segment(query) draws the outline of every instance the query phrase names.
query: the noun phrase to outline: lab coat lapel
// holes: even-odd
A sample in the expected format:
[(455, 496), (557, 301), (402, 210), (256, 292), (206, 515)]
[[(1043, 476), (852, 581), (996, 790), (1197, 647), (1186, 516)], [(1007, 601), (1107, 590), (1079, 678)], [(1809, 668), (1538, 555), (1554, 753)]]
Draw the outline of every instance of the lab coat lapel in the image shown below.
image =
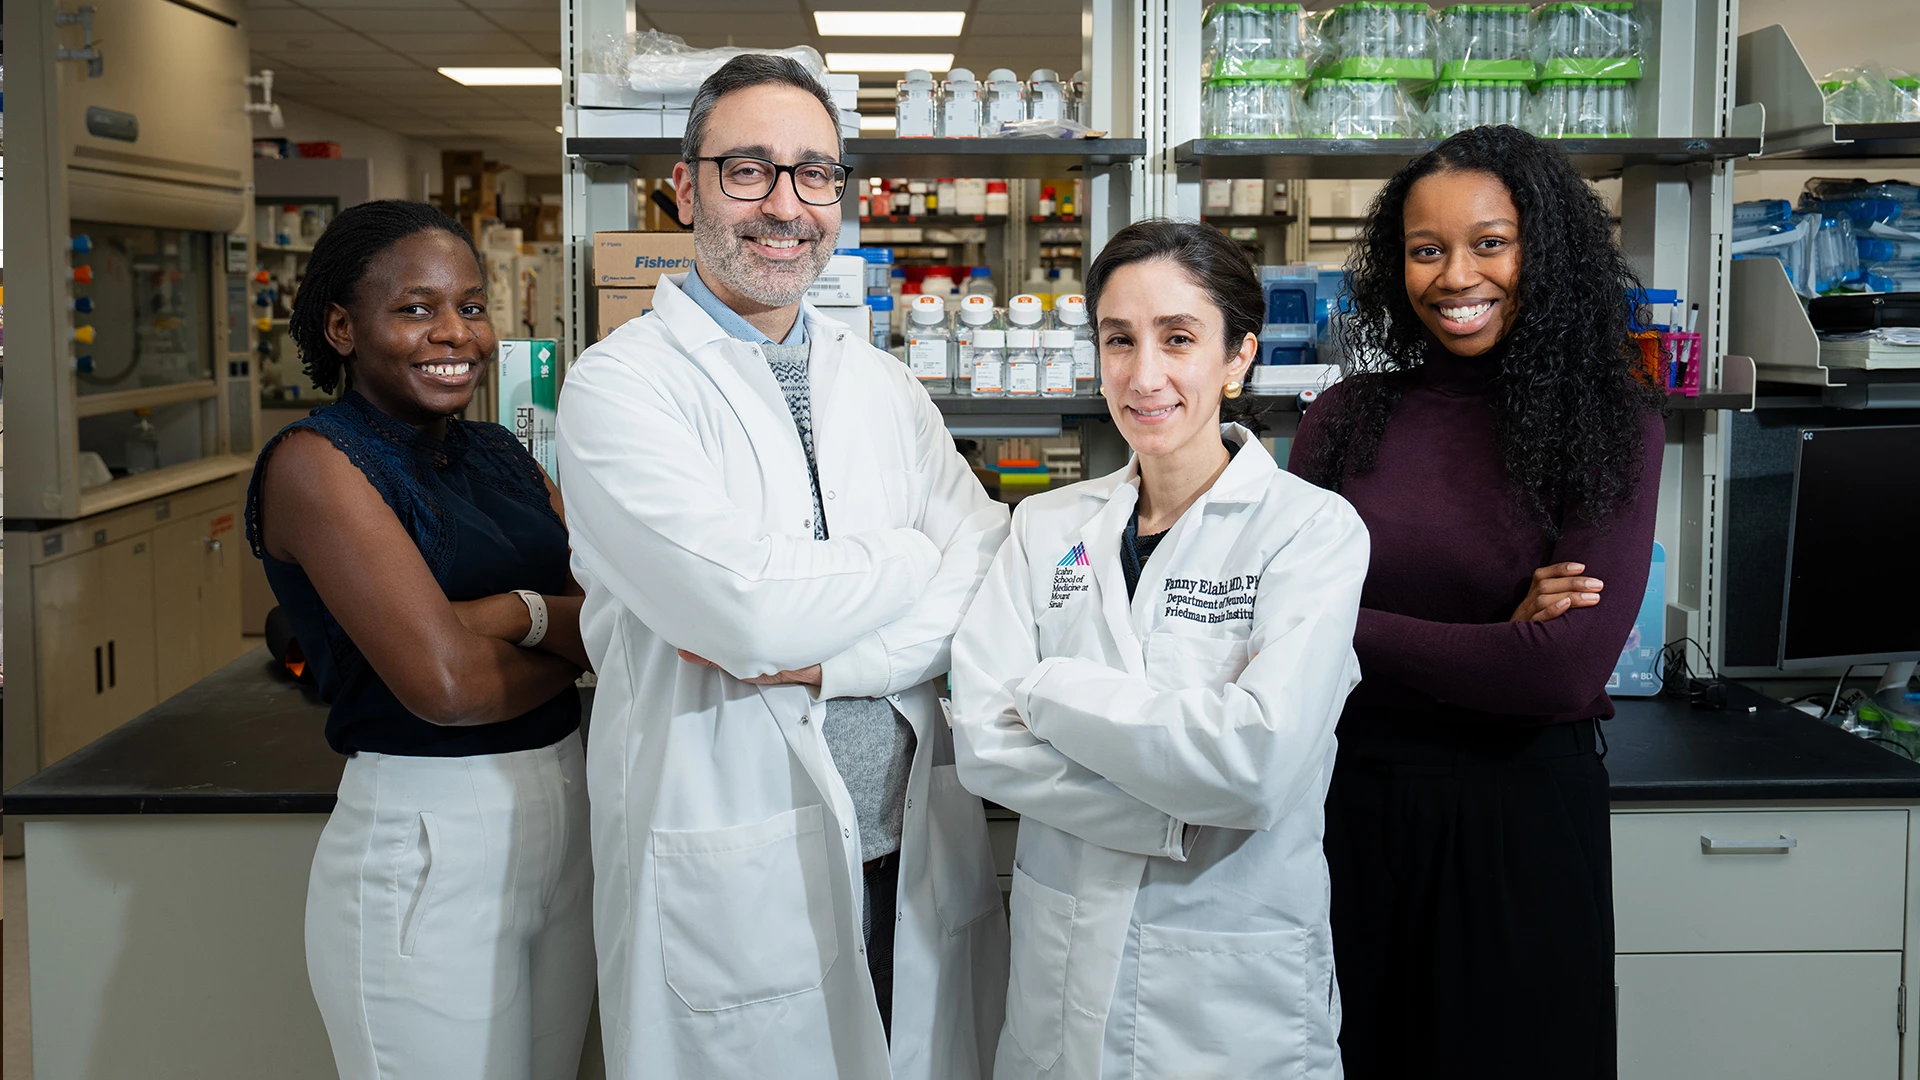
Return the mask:
[(1141, 643), (1135, 631), (1120, 558), (1121, 537), (1137, 501), (1136, 468), (1131, 462), (1127, 469), (1118, 476), (1108, 495), (1106, 505), (1081, 530), (1079, 539), (1085, 546), (1099, 588), (1101, 611), (1125, 669), (1132, 674), (1145, 675), (1145, 666)]

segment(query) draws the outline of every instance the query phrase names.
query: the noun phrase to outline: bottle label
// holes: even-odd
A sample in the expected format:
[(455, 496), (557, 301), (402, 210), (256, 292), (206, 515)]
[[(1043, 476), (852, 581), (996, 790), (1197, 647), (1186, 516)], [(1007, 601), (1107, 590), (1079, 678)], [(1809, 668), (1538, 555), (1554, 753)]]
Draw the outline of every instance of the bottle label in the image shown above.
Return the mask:
[(908, 362), (910, 370), (915, 377), (925, 380), (945, 379), (948, 375), (947, 360), (947, 343), (945, 339), (922, 340), (910, 341), (908, 348)]
[(930, 98), (919, 96), (911, 96), (897, 105), (897, 135), (908, 137), (930, 137), (933, 133), (933, 107)]
[(974, 351), (971, 345), (963, 342), (958, 345), (957, 352), (957, 365), (956, 370), (963, 373), (968, 371), (972, 368), (974, 361)]
[(1046, 361), (1044, 365), (1044, 392), (1050, 394), (1072, 395), (1075, 388), (1075, 366), (1071, 358), (1064, 356), (1057, 356)]
[(1092, 381), (1096, 375), (1097, 350), (1094, 342), (1077, 340), (1073, 347), (1073, 358), (1074, 378), (1083, 381)]
[(995, 394), (1003, 391), (1002, 378), (1002, 365), (997, 358), (987, 357), (978, 357), (974, 363), (971, 383), (974, 394)]
[(1034, 363), (1008, 364), (1007, 393), (1011, 395), (1035, 395), (1038, 391), (1039, 365)]

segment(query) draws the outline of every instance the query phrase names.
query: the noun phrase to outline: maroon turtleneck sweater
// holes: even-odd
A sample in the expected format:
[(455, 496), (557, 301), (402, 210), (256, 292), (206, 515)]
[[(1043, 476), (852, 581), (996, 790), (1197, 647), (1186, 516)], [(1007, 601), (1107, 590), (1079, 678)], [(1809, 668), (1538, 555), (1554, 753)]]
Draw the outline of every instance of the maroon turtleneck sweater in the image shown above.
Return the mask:
[[(1491, 358), (1460, 358), (1435, 347), (1389, 418), (1372, 470), (1347, 482), (1342, 492), (1370, 529), (1371, 557), (1355, 639), (1363, 680), (1349, 699), (1340, 727), (1342, 736), (1363, 735), (1373, 724), (1422, 719), (1471, 724), (1527, 727), (1613, 716), (1614, 708), (1604, 689), (1640, 608), (1650, 563), (1664, 435), (1663, 420), (1650, 411), (1644, 423), (1644, 458), (1633, 498), (1603, 527), (1567, 521), (1557, 542), (1516, 509), (1494, 441), (1495, 407), (1491, 381), (1497, 370)], [(1586, 574), (1604, 581), (1601, 603), (1543, 622), (1509, 622), (1539, 566), (1568, 561), (1584, 563)], [(1303, 418), (1292, 449), (1296, 459), (1325, 435), (1323, 420), (1343, 389), (1336, 383)]]

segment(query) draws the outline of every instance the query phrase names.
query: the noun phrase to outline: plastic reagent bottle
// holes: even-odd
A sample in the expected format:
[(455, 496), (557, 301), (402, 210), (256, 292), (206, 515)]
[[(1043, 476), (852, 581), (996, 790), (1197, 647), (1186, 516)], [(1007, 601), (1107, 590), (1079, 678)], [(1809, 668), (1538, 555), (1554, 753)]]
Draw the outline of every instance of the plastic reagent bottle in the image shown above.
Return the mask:
[(945, 87), (942, 120), (944, 136), (950, 138), (978, 138), (981, 133), (981, 110), (980, 87), (970, 69), (954, 68), (949, 72)]
[(972, 338), (973, 364), (970, 383), (972, 397), (999, 397), (1005, 395), (1005, 371), (1007, 330), (982, 328), (974, 331)]
[(1069, 119), (1066, 88), (1054, 69), (1038, 69), (1032, 72), (1029, 84), (1029, 117), (1033, 119), (1064, 120)]
[(906, 77), (897, 85), (896, 110), (896, 137), (933, 137), (938, 135), (936, 101), (939, 95), (937, 86), (929, 72), (923, 69), (906, 71)]
[(955, 393), (969, 393), (973, 363), (973, 337), (980, 329), (994, 327), (995, 309), (990, 296), (972, 294), (963, 298), (960, 304), (957, 324), (954, 328), (954, 369), (956, 382)]
[(1001, 68), (990, 71), (986, 87), (986, 122), (984, 134), (993, 135), (998, 134), (1000, 123), (1017, 122), (1027, 119), (1026, 87), (1010, 69)]
[(994, 299), (996, 295), (989, 268), (984, 266), (974, 266), (969, 269), (965, 290), (968, 295), (984, 295), (990, 300)]
[(136, 420), (129, 433), (125, 445), (126, 471), (130, 475), (153, 471), (159, 467), (159, 442), (157, 432), (149, 418), (151, 409), (139, 408), (134, 410)]
[(907, 360), (910, 371), (930, 394), (949, 394), (952, 390), (952, 376), (950, 364), (950, 337), (944, 300), (932, 294), (922, 294), (915, 297), (910, 309), (905, 334), (907, 341)]
[(1040, 342), (1040, 331), (1029, 328), (1015, 328), (1007, 330), (1006, 392), (1009, 397), (1033, 396), (1038, 395), (1041, 363)]
[(1075, 364), (1076, 395), (1093, 396), (1099, 393), (1099, 377), (1097, 347), (1092, 335), (1084, 295), (1068, 294), (1058, 298), (1055, 307), (1055, 317), (1059, 328), (1072, 334)]
[(1042, 362), (1042, 393), (1052, 396), (1072, 396), (1076, 392), (1074, 345), (1073, 333), (1068, 330), (1052, 329), (1041, 332)]

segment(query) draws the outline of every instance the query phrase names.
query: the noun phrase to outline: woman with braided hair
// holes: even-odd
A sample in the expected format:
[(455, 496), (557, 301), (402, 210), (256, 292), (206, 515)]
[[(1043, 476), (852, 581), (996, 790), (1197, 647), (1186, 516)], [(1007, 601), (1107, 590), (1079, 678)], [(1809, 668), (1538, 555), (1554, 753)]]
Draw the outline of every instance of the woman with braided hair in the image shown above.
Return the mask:
[(1605, 690), (1637, 611), (1649, 569), (1664, 433), (1658, 394), (1637, 377), (1628, 306), (1639, 282), (1613, 241), (1606, 209), (1559, 148), (1509, 126), (1462, 131), (1406, 166), (1380, 191), (1350, 264), (1352, 305), (1341, 326), (1350, 370), (1302, 419), (1290, 469), (1348, 499), (1368, 526), (1372, 551), (1354, 640), (1363, 678), (1342, 713), (1326, 826), (1335, 958), (1345, 1011), (1341, 1043), (1346, 1075), (1357, 1080), (1390, 1077), (1611, 1077), (1615, 1071), (1608, 777), (1597, 723), (1615, 712)]
[(500, 425), (458, 420), (495, 353), (483, 267), (466, 231), (428, 205), (382, 200), (342, 211), (316, 243), (289, 329), (315, 386), (343, 395), (280, 433), (261, 451), (248, 496), (247, 534), (330, 705), (325, 737), (347, 760), (337, 802), (314, 855), (305, 917), (309, 974), (341, 1077), (572, 1079), (578, 1067), (594, 986), (586, 794), (576, 679), (586, 664), (560, 494), (528, 452)]

